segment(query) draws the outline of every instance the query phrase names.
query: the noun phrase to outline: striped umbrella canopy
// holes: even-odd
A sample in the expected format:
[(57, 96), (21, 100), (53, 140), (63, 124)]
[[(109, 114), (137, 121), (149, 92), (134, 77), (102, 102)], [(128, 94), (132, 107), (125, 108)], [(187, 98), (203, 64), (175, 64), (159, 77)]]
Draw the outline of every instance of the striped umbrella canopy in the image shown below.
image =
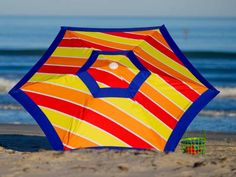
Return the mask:
[(193, 66), (186, 58), (177, 46), (164, 26), (135, 28), (90, 28), (62, 27), (56, 38), (47, 51), (37, 63), (9, 93), (22, 104), (25, 109), (32, 115), (44, 132), (52, 146), (56, 150), (67, 150), (81, 148), (96, 147), (152, 149), (162, 151), (174, 151), (179, 141), (192, 120), (205, 105), (219, 93)]

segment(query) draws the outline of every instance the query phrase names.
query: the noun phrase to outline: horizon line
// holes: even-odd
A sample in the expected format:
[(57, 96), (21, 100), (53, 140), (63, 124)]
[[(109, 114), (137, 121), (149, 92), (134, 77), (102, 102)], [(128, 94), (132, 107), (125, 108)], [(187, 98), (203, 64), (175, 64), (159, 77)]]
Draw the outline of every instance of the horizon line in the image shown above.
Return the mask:
[(46, 15), (40, 14), (31, 14), (33, 15), (25, 14), (0, 14), (0, 17), (90, 17), (92, 18), (96, 17), (101, 18), (107, 17), (105, 18), (121, 18), (123, 17), (138, 18), (142, 17), (140, 18), (203, 18), (220, 19), (229, 18), (233, 19), (236, 18), (236, 16), (180, 16), (169, 16), (151, 15), (64, 15), (60, 14), (56, 15), (50, 14)]

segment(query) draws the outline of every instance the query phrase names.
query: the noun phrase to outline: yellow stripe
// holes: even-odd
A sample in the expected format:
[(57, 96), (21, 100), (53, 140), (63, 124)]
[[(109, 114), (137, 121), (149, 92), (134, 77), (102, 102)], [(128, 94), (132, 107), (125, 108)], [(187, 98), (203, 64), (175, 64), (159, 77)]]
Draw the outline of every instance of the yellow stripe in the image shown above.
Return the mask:
[[(188, 105), (191, 104), (191, 100), (190, 102), (185, 96), (180, 93), (175, 89), (168, 84), (162, 79), (157, 75), (152, 73), (149, 77), (145, 82), (146, 83), (153, 87), (153, 88), (157, 90), (174, 103), (180, 107), (181, 107), (181, 109), (185, 110)], [(109, 60), (116, 61), (127, 67), (135, 74), (136, 74), (140, 71), (139, 70), (133, 69), (131, 65), (133, 65), (130, 61), (129, 63), (125, 62), (128, 60), (119, 60), (112, 56), (111, 59), (109, 55)], [(101, 58), (105, 60), (105, 56)]]
[[(91, 56), (92, 49), (82, 48), (58, 48), (54, 51), (53, 56), (62, 56), (79, 57), (85, 57), (89, 58), (90, 54)], [(175, 92), (179, 92), (172, 88), (168, 90), (168, 94), (167, 92), (163, 93), (164, 95), (174, 102), (175, 102), (182, 108), (186, 108), (186, 104), (184, 103), (182, 106), (181, 102), (180, 102), (173, 97), (172, 98), (172, 94), (169, 93), (170, 90)], [(156, 88), (154, 89), (161, 90), (160, 85), (153, 82), (147, 82), (150, 84)], [(123, 62), (123, 60), (118, 61), (125, 65), (128, 64), (127, 66), (131, 68), (132, 69), (131, 65), (132, 66), (133, 64), (131, 63)], [(187, 98), (186, 98), (180, 94), (176, 93), (173, 94), (176, 95), (180, 95), (181, 99), (182, 99), (186, 100), (184, 102), (187, 102)], [(101, 58), (105, 58), (107, 56), (105, 55), (101, 55)], [(132, 70), (136, 75), (138, 72), (139, 71)], [(112, 58), (111, 56), (111, 60), (115, 59), (115, 57), (114, 55)], [(168, 84), (165, 84), (165, 88), (167, 85)], [(156, 87), (156, 85), (157, 85), (160, 87)], [(167, 95), (171, 95), (171, 98), (170, 96), (169, 96)], [(157, 79), (160, 80), (160, 78)], [(156, 78), (158, 77), (157, 75)], [(115, 61), (117, 60), (113, 60)], [(152, 81), (154, 81), (153, 79)], [(162, 90), (163, 92), (163, 89)]]
[[(154, 88), (159, 91), (169, 99), (173, 102), (180, 106), (181, 108), (185, 110), (186, 109), (186, 105), (190, 105), (188, 104), (191, 103), (188, 99), (176, 90), (172, 88), (169, 84), (162, 80), (159, 76), (155, 75), (152, 74), (152, 79), (150, 79), (150, 77), (145, 81)], [(65, 56), (73, 55), (73, 56), (74, 57), (78, 56), (78, 57), (86, 57), (87, 56), (79, 56), (77, 55), (82, 49), (76, 48), (57, 48), (54, 54), (52, 55), (63, 56), (63, 55)], [(128, 67), (136, 74), (138, 73), (138, 71), (133, 69), (133, 71), (131, 66), (134, 65), (130, 62), (126, 62), (129, 60), (125, 60), (121, 59), (123, 60), (118, 61), (122, 64)], [(110, 57), (109, 55), (109, 59), (110, 59), (113, 61), (117, 61), (118, 59), (114, 56)], [(102, 59), (108, 58), (105, 56), (107, 55), (102, 55), (98, 57)], [(70, 50), (74, 50), (72, 51), (76, 53), (74, 56), (71, 52), (70, 54)], [(155, 80), (156, 79), (158, 80)]]
[(65, 47), (67, 48), (61, 47), (57, 47), (53, 53), (52, 56), (60, 56), (75, 57), (81, 58), (81, 57), (85, 58), (89, 58), (93, 50), (92, 48), (71, 48), (67, 47), (69, 48)]
[[(172, 87), (157, 75), (153, 73), (152, 73), (145, 82), (146, 83), (148, 84), (156, 90), (157, 90), (174, 103), (180, 107), (181, 107), (181, 109), (185, 110), (188, 105), (191, 104), (191, 101), (190, 101), (183, 95), (175, 89)], [(133, 69), (132, 67), (133, 63), (129, 62), (130, 63), (125, 62), (128, 60), (119, 60), (114, 57), (110, 57), (109, 55), (109, 60), (116, 61), (129, 68), (134, 74), (138, 74), (139, 70)], [(101, 59), (105, 59), (105, 56), (104, 54), (104, 58)]]
[(49, 119), (51, 123), (59, 126), (62, 127), (71, 132), (82, 136), (92, 140), (93, 141), (102, 146), (109, 146), (113, 145), (114, 146), (118, 146), (129, 147), (127, 144), (113, 136), (98, 128), (78, 119), (74, 118), (70, 116), (44, 107), (40, 107), (40, 108)]
[[(161, 150), (164, 149), (166, 141), (159, 135), (154, 131), (141, 122), (125, 113), (113, 106), (105, 102), (100, 99), (94, 99), (91, 95), (65, 87), (53, 84), (38, 82), (38, 84), (32, 85), (30, 83), (26, 83), (23, 88), (23, 91), (27, 91), (40, 94), (51, 97), (64, 100), (82, 106), (86, 105), (85, 107), (94, 111), (101, 115), (104, 115), (108, 119), (122, 126), (129, 131), (138, 136), (151, 145), (156, 148)], [(90, 99), (92, 100), (91, 104), (87, 104)], [(78, 97), (73, 96), (78, 94)]]
[[(104, 100), (108, 103), (119, 107), (122, 111), (127, 113), (132, 116), (137, 120), (143, 122), (143, 124), (148, 126), (149, 127), (150, 127), (165, 139), (168, 139), (172, 130), (168, 127), (162, 122), (153, 115), (146, 110), (140, 105), (126, 98), (106, 98), (102, 99)], [(67, 77), (60, 78), (56, 77), (56, 80), (52, 79), (48, 80), (49, 83), (61, 85), (67, 87), (68, 87), (90, 94), (89, 90), (85, 86), (83, 82), (78, 78), (71, 76), (65, 76)], [(31, 83), (32, 81), (34, 82), (41, 81), (41, 76), (43, 79), (44, 75), (43, 77), (44, 74), (36, 74), (30, 79)], [(70, 82), (66, 82), (66, 84), (65, 85), (65, 81), (67, 81), (70, 80)], [(51, 77), (53, 78), (53, 74)], [(101, 83), (98, 84), (101, 85)]]
[(154, 130), (165, 139), (167, 140), (169, 137), (172, 131), (171, 129), (167, 128), (168, 127), (153, 115), (151, 114), (145, 109), (140, 106), (140, 104), (131, 101), (131, 100), (124, 98), (116, 99), (118, 98), (111, 98), (107, 97), (109, 98), (103, 98), (101, 99), (113, 105), (114, 105), (127, 113), (132, 116), (136, 118), (140, 121), (142, 122), (153, 129)]
[[(159, 92), (164, 96), (170, 100), (182, 109), (184, 110), (187, 107), (185, 106), (189, 104), (192, 102), (183, 95), (175, 89), (172, 87), (159, 76), (153, 73), (152, 74), (145, 82), (146, 83), (150, 85), (153, 89), (158, 91)], [(139, 70), (135, 67), (131, 61), (124, 56), (124, 57), (119, 58), (119, 56), (113, 55), (105, 56), (107, 55), (99, 55), (99, 59), (102, 60), (108, 59), (111, 61), (117, 62), (125, 66), (131, 71), (135, 74), (138, 74)], [(45, 81), (49, 79), (50, 79), (50, 74), (47, 78), (46, 76), (42, 79)], [(58, 75), (57, 77), (62, 77), (62, 75)], [(142, 90), (142, 89), (141, 87), (141, 91), (144, 92), (146, 91)], [(81, 60), (79, 57), (77, 60)], [(67, 66), (71, 66), (73, 65), (69, 65)], [(54, 78), (56, 77), (55, 75)]]
[(153, 48), (150, 44), (143, 40), (139, 40), (135, 39), (121, 37), (115, 36), (108, 34), (97, 32), (75, 32), (75, 33), (84, 35), (99, 39), (106, 41), (111, 41), (117, 43), (123, 44), (135, 47), (139, 46), (140, 47), (146, 52), (150, 54), (155, 58), (164, 64), (170, 67), (175, 70), (181, 74), (198, 83), (201, 84), (201, 83), (191, 72), (190, 73), (186, 67), (179, 64), (165, 55), (159, 51)]
[[(178, 92), (173, 88), (166, 84), (167, 83), (155, 75), (151, 74), (147, 79), (146, 82), (147, 82), (152, 86), (157, 89), (161, 93), (171, 100), (171, 101), (175, 103), (184, 110), (186, 110), (191, 103), (188, 99)], [(77, 76), (73, 75), (59, 75), (51, 74), (37, 73), (28, 81), (32, 82), (36, 82), (45, 81), (52, 83), (62, 83), (66, 81), (67, 80), (64, 79), (69, 78), (70, 82), (65, 83), (68, 87), (77, 89), (82, 90), (87, 93), (89, 93), (89, 91), (87, 87), (85, 85)], [(103, 87), (105, 86), (100, 85)]]
[(81, 32), (75, 32), (75, 33), (84, 35), (92, 37), (106, 40), (110, 41), (124, 44), (132, 46), (136, 46), (140, 44), (142, 41), (143, 40), (135, 39), (134, 39), (122, 37), (112, 35), (103, 33), (101, 32), (85, 32), (79, 31)]
[(201, 84), (201, 83), (187, 68), (181, 65), (174, 61), (175, 60), (170, 59), (162, 53), (147, 43), (145, 42), (141, 44), (140, 44), (139, 48), (140, 47), (147, 53), (151, 55), (155, 58), (157, 59), (166, 65), (170, 67), (178, 72), (183, 75), (196, 82)]
[(168, 85), (167, 85), (165, 81), (155, 74), (151, 74), (147, 79), (146, 82), (150, 83), (150, 85), (157, 89), (170, 100), (178, 105), (181, 109), (186, 110), (192, 102), (189, 100), (183, 95), (177, 91), (172, 87)]
[[(60, 83), (60, 84), (71, 88), (83, 90), (85, 92), (89, 92), (88, 88), (86, 86), (78, 76), (72, 75), (58, 75), (52, 74), (36, 73), (37, 74), (33, 75), (29, 81), (30, 82), (41, 82), (45, 81), (51, 83), (56, 83), (54, 84)], [(68, 81), (69, 79), (69, 83)]]

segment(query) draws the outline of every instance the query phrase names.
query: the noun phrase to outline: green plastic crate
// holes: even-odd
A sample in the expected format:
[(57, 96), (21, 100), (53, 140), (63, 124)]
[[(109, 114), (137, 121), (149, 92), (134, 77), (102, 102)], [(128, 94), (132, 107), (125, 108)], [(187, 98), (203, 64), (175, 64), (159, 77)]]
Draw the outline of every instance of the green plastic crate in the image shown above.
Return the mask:
[(201, 137), (187, 137), (187, 136), (181, 139), (180, 145), (181, 149), (182, 152), (185, 153), (193, 155), (204, 155), (206, 150), (206, 136), (205, 134)]

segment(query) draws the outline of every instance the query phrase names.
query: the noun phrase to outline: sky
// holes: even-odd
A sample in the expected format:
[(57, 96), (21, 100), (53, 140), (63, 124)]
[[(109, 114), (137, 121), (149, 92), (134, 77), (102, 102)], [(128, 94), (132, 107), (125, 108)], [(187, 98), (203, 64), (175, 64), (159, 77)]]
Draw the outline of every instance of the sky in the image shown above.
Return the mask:
[(30, 15), (28, 16), (37, 15), (51, 15), (55, 16), (59, 15), (92, 16), (96, 15), (103, 16), (190, 16), (197, 17), (201, 16), (208, 17), (236, 17), (236, 0), (0, 0), (0, 15)]

